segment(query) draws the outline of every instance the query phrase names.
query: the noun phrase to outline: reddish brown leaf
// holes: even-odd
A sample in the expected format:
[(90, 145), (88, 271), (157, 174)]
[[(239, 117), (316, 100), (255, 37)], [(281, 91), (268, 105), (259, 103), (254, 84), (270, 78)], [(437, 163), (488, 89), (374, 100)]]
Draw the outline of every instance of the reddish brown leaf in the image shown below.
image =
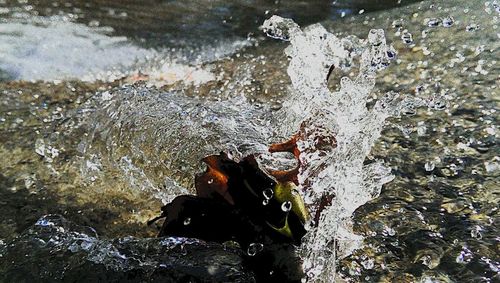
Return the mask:
[(202, 159), (203, 162), (206, 163), (207, 167), (206, 171), (202, 174), (195, 177), (195, 185), (198, 196), (206, 198), (213, 198), (219, 195), (223, 197), (226, 201), (232, 205), (234, 205), (234, 201), (229, 193), (228, 188), (228, 177), (225, 172), (221, 169), (221, 164), (224, 159), (228, 159), (226, 154), (222, 154), (220, 155), (214, 155), (208, 156)]

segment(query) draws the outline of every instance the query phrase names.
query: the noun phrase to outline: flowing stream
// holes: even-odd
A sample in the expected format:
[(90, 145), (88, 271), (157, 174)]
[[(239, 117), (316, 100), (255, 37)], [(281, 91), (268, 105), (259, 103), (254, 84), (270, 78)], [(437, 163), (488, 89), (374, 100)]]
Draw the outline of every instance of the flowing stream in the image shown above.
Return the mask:
[[(64, 282), (96, 268), (100, 270), (85, 280), (120, 280), (132, 274), (154, 278), (250, 282), (252, 278), (241, 265), (241, 251), (233, 247), (180, 238), (154, 239), (158, 226), (146, 227), (145, 222), (157, 214), (161, 205), (182, 194), (194, 193), (194, 176), (205, 169), (200, 159), (224, 150), (237, 159), (255, 153), (263, 166), (285, 168), (293, 166), (295, 161), (288, 155), (272, 154), (266, 150), (270, 144), (284, 141), (300, 130), (305, 138), (298, 143), (300, 151), (299, 191), (312, 215), (318, 211), (319, 219), (306, 224), (308, 231), (298, 249), (307, 282), (494, 282), (500, 279), (498, 208), (500, 179), (498, 61), (500, 4), (495, 1), (423, 1), (379, 11), (353, 1), (350, 5), (338, 0), (334, 5), (311, 1), (307, 13), (300, 4), (265, 3), (248, 14), (245, 1), (216, 1), (203, 9), (188, 1), (182, 4), (175, 1), (158, 6), (158, 16), (142, 17), (144, 8), (101, 6), (93, 2), (52, 4), (0, 1), (0, 134), (2, 163), (0, 167), (0, 281), (57, 280)], [(199, 16), (199, 22), (187, 16), (160, 25), (157, 19), (173, 14)], [(323, 146), (318, 140), (334, 137), (337, 146)], [(327, 195), (332, 203), (320, 211), (318, 204)], [(45, 258), (50, 261), (44, 268), (35, 269)], [(49, 260), (54, 253), (64, 260)], [(142, 30), (125, 19), (135, 20)]]

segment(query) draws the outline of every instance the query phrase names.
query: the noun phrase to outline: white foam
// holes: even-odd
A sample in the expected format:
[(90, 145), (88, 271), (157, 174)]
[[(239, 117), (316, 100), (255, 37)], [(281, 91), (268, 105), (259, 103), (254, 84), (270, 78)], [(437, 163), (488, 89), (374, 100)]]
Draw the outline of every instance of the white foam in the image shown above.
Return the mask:
[[(190, 50), (197, 55), (196, 60), (190, 60), (190, 64), (180, 63), (184, 58), (180, 50), (172, 51), (165, 49), (158, 50), (143, 48), (134, 44), (125, 37), (111, 35), (114, 29), (107, 27), (89, 27), (85, 25), (72, 22), (70, 18), (62, 16), (44, 17), (35, 17), (22, 14), (6, 20), (0, 20), (0, 72), (7, 73), (7, 78), (12, 80), (43, 81), (53, 81), (74, 79), (93, 82), (97, 80), (110, 81), (126, 77), (129, 82), (140, 80), (146, 80), (149, 85), (161, 86), (175, 83), (179, 81), (189, 84), (200, 85), (216, 78), (213, 74), (200, 66), (203, 62), (211, 61), (231, 54), (248, 45), (249, 41), (232, 38), (217, 41), (213, 46), (202, 46), (196, 50)], [(192, 61), (196, 65), (190, 65)]]
[(106, 29), (93, 28), (80, 24), (74, 23), (60, 17), (43, 18), (38, 17), (29, 19), (29, 21), (15, 20), (0, 23), (0, 68), (7, 72), (12, 79), (25, 80), (42, 80), (46, 81), (70, 79), (81, 79), (91, 81), (96, 79), (95, 74), (103, 74), (107, 80), (119, 77), (122, 70), (135, 64), (140, 60), (156, 55), (154, 51), (141, 48), (133, 45), (126, 38), (106, 35)]

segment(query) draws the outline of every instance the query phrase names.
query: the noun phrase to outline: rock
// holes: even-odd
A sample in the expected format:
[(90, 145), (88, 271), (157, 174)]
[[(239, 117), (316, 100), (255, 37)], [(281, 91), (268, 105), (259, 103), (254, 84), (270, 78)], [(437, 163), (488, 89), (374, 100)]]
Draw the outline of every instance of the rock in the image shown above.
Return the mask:
[(174, 237), (150, 238), (141, 239), (130, 237), (109, 240), (99, 239), (92, 228), (75, 225), (59, 215), (48, 215), (41, 218), (30, 228), (9, 243), (0, 242), (0, 282), (165, 282), (255, 282), (253, 274), (245, 270), (243, 266), (242, 252), (237, 249), (214, 243), (209, 243), (195, 239)]

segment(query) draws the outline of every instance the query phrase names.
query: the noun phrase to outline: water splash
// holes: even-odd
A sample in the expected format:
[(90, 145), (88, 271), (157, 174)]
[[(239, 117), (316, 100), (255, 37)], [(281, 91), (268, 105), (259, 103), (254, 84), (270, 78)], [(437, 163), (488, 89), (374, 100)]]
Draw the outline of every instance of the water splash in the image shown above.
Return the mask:
[[(269, 144), (278, 137), (290, 136), (302, 127), (307, 134), (298, 144), (301, 151), (300, 161), (303, 165), (299, 175), (303, 196), (312, 213), (316, 213), (317, 205), (324, 196), (334, 196), (333, 203), (321, 212), (320, 226), (309, 222), (309, 231), (303, 246), (304, 267), (310, 280), (327, 280), (335, 275), (336, 259), (346, 255), (359, 244), (362, 238), (352, 233), (350, 219), (355, 209), (378, 195), (383, 184), (392, 180), (391, 170), (380, 161), (364, 162), (372, 146), (378, 138), (387, 118), (399, 115), (407, 109), (422, 105), (421, 101), (392, 92), (381, 96), (371, 108), (366, 105), (373, 91), (377, 72), (386, 68), (396, 55), (394, 49), (386, 43), (383, 30), (372, 30), (366, 39), (351, 37), (340, 39), (318, 24), (302, 29), (292, 21), (274, 16), (263, 24), (263, 29), (273, 37), (290, 41), (291, 45), (285, 51), (290, 59), (288, 72), (293, 85), (283, 107), (274, 114), (266, 109), (255, 108), (241, 96), (222, 101), (186, 96), (182, 93), (167, 93), (139, 85), (127, 86), (97, 95), (79, 110), (88, 134), (79, 147), (84, 158), (104, 167), (117, 167), (131, 178), (129, 184), (135, 184), (166, 202), (193, 186), (193, 173), (203, 171), (198, 161), (204, 156), (222, 151), (231, 151), (235, 158), (254, 153), (265, 153)], [(353, 78), (341, 78), (339, 91), (333, 92), (328, 89), (328, 77), (331, 70), (358, 70), (359, 74)], [(337, 140), (337, 148), (324, 148), (317, 145), (316, 138), (332, 134)], [(87, 168), (83, 162), (82, 172), (95, 174), (95, 165)]]
[[(285, 51), (290, 59), (288, 70), (293, 86), (293, 90), (282, 115), (288, 122), (288, 130), (297, 129), (300, 122), (310, 136), (324, 135), (325, 131), (333, 133), (337, 141), (337, 148), (315, 148), (319, 143), (306, 139), (297, 143), (301, 151), (300, 160), (303, 165), (299, 174), (299, 180), (305, 200), (314, 215), (324, 196), (334, 196), (332, 204), (322, 211), (318, 223), (309, 223), (309, 230), (304, 240), (302, 250), (305, 271), (310, 281), (330, 281), (335, 275), (336, 259), (347, 255), (359, 244), (361, 237), (354, 234), (351, 229), (351, 216), (355, 209), (379, 195), (382, 185), (392, 180), (391, 170), (377, 159), (366, 165), (365, 160), (375, 142), (379, 137), (386, 119), (392, 116), (398, 116), (410, 105), (417, 106), (423, 104), (418, 101), (394, 92), (388, 93), (379, 98), (373, 107), (366, 107), (369, 97), (373, 91), (377, 72), (387, 67), (395, 54), (394, 49), (386, 43), (383, 30), (371, 30), (366, 40), (351, 38), (340, 39), (317, 24), (302, 30), (292, 21), (275, 16), (264, 22), (263, 29), (273, 37), (283, 38), (284, 33), (291, 44)], [(332, 68), (341, 69), (351, 67), (355, 57), (359, 57), (358, 75), (354, 78), (343, 77), (340, 82), (340, 90), (334, 93), (328, 89), (328, 73)]]
[[(99, 178), (108, 168), (117, 168), (133, 187), (150, 192), (164, 202), (168, 202), (178, 195), (187, 193), (193, 186), (195, 173), (203, 171), (204, 167), (199, 161), (205, 156), (223, 151), (230, 152), (235, 159), (253, 153), (266, 151), (271, 132), (267, 124), (270, 114), (253, 107), (240, 97), (227, 101), (207, 101), (202, 98), (188, 97), (183, 93), (167, 93), (141, 85), (122, 87), (113, 91), (100, 93), (95, 96), (80, 109), (78, 117), (82, 126), (88, 134), (79, 145), (79, 149), (85, 161), (81, 165), (81, 172), (89, 179)], [(98, 169), (92, 164), (101, 164)], [(263, 119), (254, 119), (258, 115)], [(68, 128), (73, 124), (68, 122)]]

